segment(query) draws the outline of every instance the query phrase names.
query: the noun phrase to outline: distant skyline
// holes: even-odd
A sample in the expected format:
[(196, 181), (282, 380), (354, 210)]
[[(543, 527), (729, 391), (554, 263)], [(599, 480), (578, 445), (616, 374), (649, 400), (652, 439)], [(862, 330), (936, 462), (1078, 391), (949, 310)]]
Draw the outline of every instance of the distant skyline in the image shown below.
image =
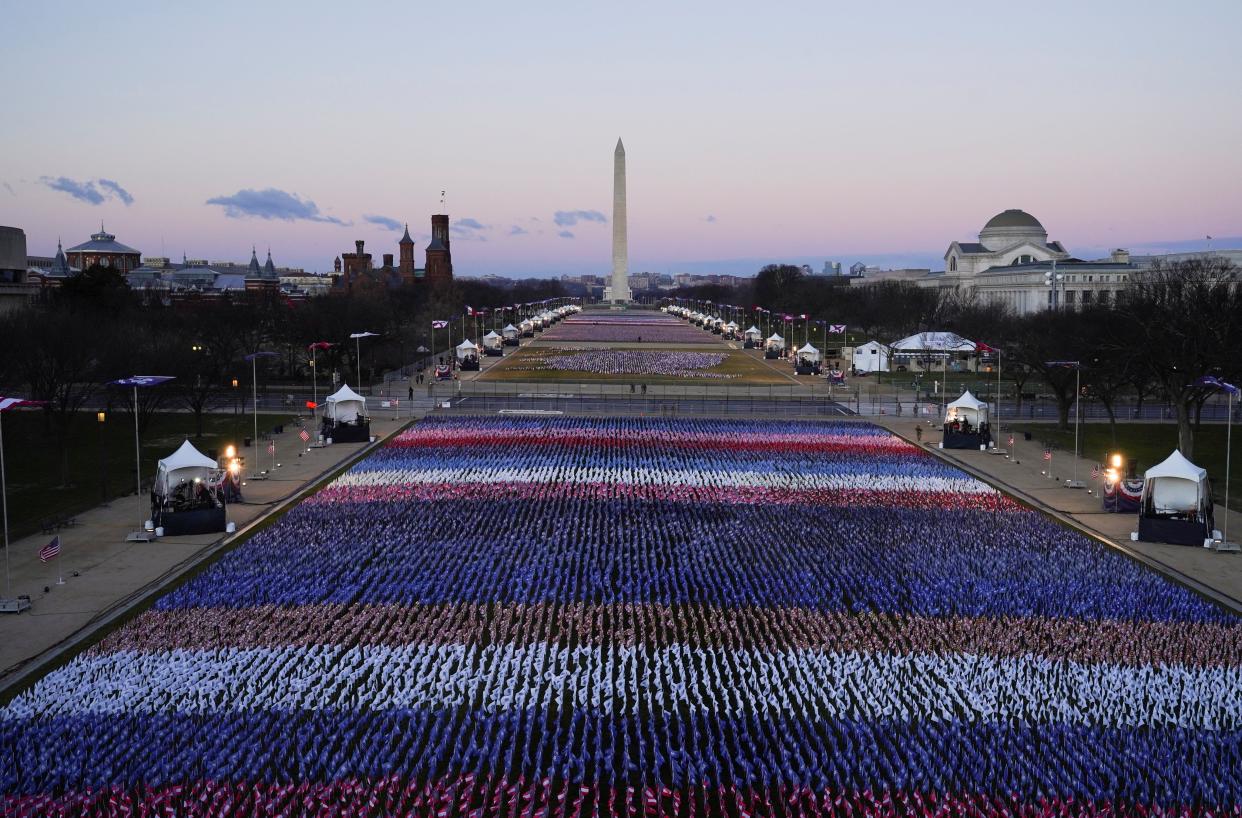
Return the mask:
[(1242, 26), (1242, 3), (1210, 0), (1178, 6), (1153, 2), (1045, 3), (1038, 13), (994, 3), (901, 3), (879, 9), (832, 3), (782, 3), (758, 16), (750, 5), (729, 3), (629, 4), (624, 8), (491, 3), (421, 7), (389, 2), (319, 7), (303, 3), (172, 5), (153, 2), (4, 4), (9, 49), (0, 53), (0, 97), (12, 126), (0, 132), (0, 223), (24, 228), (32, 255), (85, 241), (100, 224), (145, 255), (245, 261), (252, 245), (281, 265), (324, 271), (359, 238), (376, 257), (392, 251), (407, 221), (421, 253), (444, 190), (453, 225), (455, 269), (462, 275), (606, 274), (611, 266), (611, 166), (618, 136), (627, 148), (630, 271), (751, 273), (767, 262), (936, 267), (950, 240), (973, 240), (987, 218), (1006, 208), (1026, 209), (1076, 256), (1092, 258), (1120, 246), (1141, 253), (1193, 245), (1242, 246), (1242, 110), (1233, 104), (1242, 58), (1230, 39)]

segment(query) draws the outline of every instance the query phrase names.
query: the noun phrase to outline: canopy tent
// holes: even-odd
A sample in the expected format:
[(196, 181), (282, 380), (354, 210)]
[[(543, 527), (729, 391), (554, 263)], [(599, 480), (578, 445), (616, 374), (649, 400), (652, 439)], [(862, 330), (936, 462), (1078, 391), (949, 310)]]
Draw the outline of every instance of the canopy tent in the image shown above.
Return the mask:
[(951, 423), (955, 421), (962, 421), (976, 427), (988, 422), (989, 404), (976, 398), (968, 389), (956, 400), (946, 405), (945, 423)]
[(512, 324), (509, 324), (502, 329), (502, 334), (504, 338), (517, 338), (520, 330)]
[(527, 319), (520, 322), (519, 327), (520, 332), (528, 333), (534, 330), (534, 324), (532, 320)]
[(455, 348), (456, 356), (459, 361), (464, 359), (471, 355), (478, 356), (478, 348), (472, 341), (465, 340)]
[(1145, 505), (1150, 502), (1151, 510), (1158, 514), (1184, 513), (1198, 510), (1209, 496), (1207, 472), (1184, 457), (1179, 450), (1175, 450), (1165, 461), (1147, 470), (1144, 476), (1144, 493)]
[(493, 331), (489, 331), (482, 339), (483, 347), (499, 347), (503, 340), (502, 336)]
[(796, 351), (798, 358), (809, 362), (819, 362), (821, 359), (821, 351), (808, 343)]
[(854, 369), (859, 372), (889, 372), (889, 349), (879, 342), (873, 340), (854, 348), (852, 355), (852, 364)]
[(785, 345), (784, 339), (778, 334), (774, 334), (767, 339), (766, 338), (766, 343), (769, 348), (784, 349)]
[(187, 439), (173, 454), (158, 461), (155, 484), (156, 493), (166, 495), (181, 482), (190, 482), (196, 479), (205, 480), (213, 470), (217, 469), (217, 462), (199, 452)]
[(892, 350), (899, 353), (950, 352), (973, 352), (977, 350), (976, 343), (951, 332), (923, 332), (903, 338), (891, 345)]
[(1190, 462), (1176, 449), (1166, 460), (1146, 471), (1142, 491), (1137, 539), (1147, 542), (1159, 542), (1196, 546), (1205, 545), (1220, 534), (1214, 530), (1214, 512), (1206, 470)]
[(724, 329), (735, 331), (737, 330), (738, 326), (735, 322), (731, 321), (724, 325)]
[(337, 392), (327, 397), (328, 410), (326, 417), (331, 420), (334, 424), (354, 422), (367, 416), (365, 398), (352, 390), (348, 385), (344, 384)]
[(747, 340), (759, 340), (762, 336), (761, 330), (755, 326), (752, 326), (743, 333)]

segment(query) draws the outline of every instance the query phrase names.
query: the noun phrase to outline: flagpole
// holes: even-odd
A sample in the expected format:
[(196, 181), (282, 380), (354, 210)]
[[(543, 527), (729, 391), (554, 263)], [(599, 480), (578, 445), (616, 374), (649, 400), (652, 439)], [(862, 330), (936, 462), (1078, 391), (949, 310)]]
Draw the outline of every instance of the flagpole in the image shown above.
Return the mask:
[(139, 531), (145, 530), (145, 514), (142, 509), (141, 484), (141, 463), (139, 437), (138, 408), (138, 388), (136, 383), (133, 388), (134, 412), (135, 443), (136, 461), (136, 494), (140, 508), (140, 514)]
[(1076, 365), (1075, 420), (1075, 448), (1073, 462), (1071, 487), (1076, 488), (1080, 487), (1076, 478), (1077, 470), (1077, 463), (1079, 455), (1079, 425), (1081, 410), (1081, 389), (1080, 385), (1081, 375), (1081, 362)]
[[(997, 360), (997, 379), (996, 402), (996, 414), (995, 425), (996, 433), (999, 437), (1002, 429), (1001, 420), (1001, 351), (998, 347), (995, 351)], [(992, 448), (997, 448), (995, 441)], [(997, 436), (996, 440), (1000, 440)]]
[(316, 406), (312, 411), (312, 418), (314, 418), (317, 407), (317, 347), (312, 344), (312, 365), (313, 387), (313, 398), (312, 402), (316, 404)]
[[(1228, 508), (1231, 459), (1232, 402), (1233, 390), (1226, 390), (1228, 395), (1227, 412), (1227, 432), (1226, 465), (1225, 502), (1224, 522), (1222, 530), (1222, 544), (1227, 545), (1229, 541), (1228, 536), (1228, 524), (1229, 506)], [(0, 437), (0, 444), (2, 444), (2, 437)]]
[(253, 445), (255, 450), (255, 461), (257, 466), (258, 456), (258, 442), (259, 440), (257, 432), (257, 355), (251, 358), (252, 362), (252, 405), (254, 429)]
[(0, 502), (3, 508), (3, 540), (5, 555), (5, 601), (11, 599), (11, 581), (9, 555), (9, 545), (7, 515), (7, 483), (5, 470), (3, 432), (3, 412), (0, 410)]

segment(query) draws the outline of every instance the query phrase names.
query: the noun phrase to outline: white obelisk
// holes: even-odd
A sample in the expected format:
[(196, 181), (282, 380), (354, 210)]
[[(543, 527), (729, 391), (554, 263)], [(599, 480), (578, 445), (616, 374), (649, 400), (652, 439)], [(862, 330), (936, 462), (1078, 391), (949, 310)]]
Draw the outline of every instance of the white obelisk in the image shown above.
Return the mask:
[(615, 303), (628, 303), (631, 299), (631, 293), (628, 282), (627, 220), (626, 201), (626, 182), (625, 149), (619, 137), (614, 154), (613, 239), (613, 264), (611, 290), (611, 301)]

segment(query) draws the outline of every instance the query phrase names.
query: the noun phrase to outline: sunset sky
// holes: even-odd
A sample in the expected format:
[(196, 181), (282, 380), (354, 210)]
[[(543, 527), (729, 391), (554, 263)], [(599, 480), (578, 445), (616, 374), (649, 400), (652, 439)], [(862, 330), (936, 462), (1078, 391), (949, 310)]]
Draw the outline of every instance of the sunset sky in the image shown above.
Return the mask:
[(848, 3), (268, 3), (34, 3), (0, 0), (6, 46), (0, 53), (0, 223), (24, 228), (32, 255), (85, 240), (100, 224), (145, 254), (242, 260), (271, 246), (276, 263), (323, 271), (358, 238), (374, 253), (394, 252), (405, 221), (422, 249), (443, 189), (454, 225), (453, 261), (458, 274), (604, 273), (610, 267), (611, 162), (617, 136), (627, 145), (631, 270), (750, 272), (770, 260), (826, 260), (935, 264), (951, 239), (972, 240), (988, 217), (1005, 208), (1025, 208), (1076, 255), (1106, 249), (1242, 236), (1242, 106), (1238, 105), (1240, 2)]

